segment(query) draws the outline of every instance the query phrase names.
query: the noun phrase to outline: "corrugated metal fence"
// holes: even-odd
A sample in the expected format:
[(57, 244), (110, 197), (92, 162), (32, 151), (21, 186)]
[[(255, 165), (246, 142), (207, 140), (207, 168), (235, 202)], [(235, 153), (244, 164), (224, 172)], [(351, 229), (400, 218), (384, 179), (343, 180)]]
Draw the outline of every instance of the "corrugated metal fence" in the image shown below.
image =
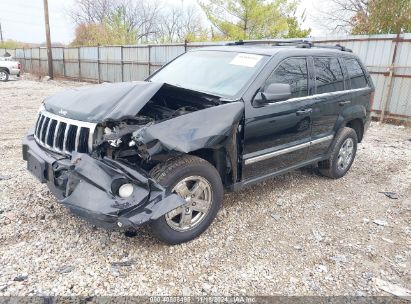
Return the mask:
[[(144, 45), (128, 46), (110, 46), (70, 48), (57, 47), (52, 48), (54, 76), (84, 81), (111, 82), (142, 80), (166, 63), (184, 52), (194, 48), (213, 45), (220, 45), (225, 43), (191, 43), (183, 44)], [(411, 33), (399, 35), (345, 36), (330, 36), (323, 38), (311, 38), (315, 42), (321, 44), (340, 44), (352, 49), (368, 67), (376, 86), (375, 102), (373, 107), (374, 115), (380, 119), (390, 119), (411, 122)], [(22, 63), (24, 72), (28, 72), (41, 75), (47, 75), (47, 53), (45, 48), (6, 50)], [(5, 49), (0, 49), (0, 55), (4, 53)]]

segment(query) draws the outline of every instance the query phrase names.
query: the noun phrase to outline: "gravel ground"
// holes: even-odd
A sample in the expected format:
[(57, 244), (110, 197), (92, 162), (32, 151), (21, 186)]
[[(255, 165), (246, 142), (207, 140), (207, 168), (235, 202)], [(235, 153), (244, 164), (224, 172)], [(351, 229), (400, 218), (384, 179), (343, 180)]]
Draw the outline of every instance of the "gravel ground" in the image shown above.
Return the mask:
[[(402, 127), (373, 123), (358, 151), (357, 158), (349, 174), (340, 180), (323, 179), (308, 168), (276, 178), (237, 193), (226, 194), (221, 211), (212, 226), (199, 238), (189, 243), (171, 247), (157, 242), (146, 228), (139, 229), (135, 237), (129, 237), (119, 232), (110, 232), (95, 228), (71, 214), (52, 197), (47, 189), (26, 171), (24, 162), (21, 158), (21, 141), (27, 129), (33, 125), (36, 112), (42, 99), (48, 95), (81, 83), (56, 81), (40, 82), (23, 80), (0, 83), (1, 126), (0, 203), (0, 295), (240, 295), (385, 295), (375, 284), (378, 278), (405, 288), (411, 289), (411, 129)], [(396, 192), (398, 199), (389, 199), (382, 191)]]

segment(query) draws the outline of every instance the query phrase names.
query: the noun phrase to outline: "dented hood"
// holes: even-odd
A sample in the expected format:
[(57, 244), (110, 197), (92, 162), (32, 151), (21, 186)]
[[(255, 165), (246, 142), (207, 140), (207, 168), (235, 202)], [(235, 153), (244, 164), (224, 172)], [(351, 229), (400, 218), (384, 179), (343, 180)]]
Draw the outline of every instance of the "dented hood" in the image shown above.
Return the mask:
[(72, 88), (56, 94), (47, 98), (44, 104), (46, 110), (57, 115), (77, 120), (91, 122), (99, 122), (113, 120), (119, 120), (135, 116), (145, 105), (161, 88), (165, 84), (161, 83), (138, 81), (140, 82), (109, 83), (83, 87)]

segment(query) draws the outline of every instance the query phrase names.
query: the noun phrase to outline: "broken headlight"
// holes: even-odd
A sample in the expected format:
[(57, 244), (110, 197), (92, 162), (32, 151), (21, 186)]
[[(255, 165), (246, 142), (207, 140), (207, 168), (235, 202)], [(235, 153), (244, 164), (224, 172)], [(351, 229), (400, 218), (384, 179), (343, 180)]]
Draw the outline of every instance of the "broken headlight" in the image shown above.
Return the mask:
[(134, 190), (134, 185), (127, 180), (128, 179), (121, 178), (119, 179), (115, 179), (112, 183), (111, 187), (112, 193), (121, 198), (128, 198), (133, 194)]

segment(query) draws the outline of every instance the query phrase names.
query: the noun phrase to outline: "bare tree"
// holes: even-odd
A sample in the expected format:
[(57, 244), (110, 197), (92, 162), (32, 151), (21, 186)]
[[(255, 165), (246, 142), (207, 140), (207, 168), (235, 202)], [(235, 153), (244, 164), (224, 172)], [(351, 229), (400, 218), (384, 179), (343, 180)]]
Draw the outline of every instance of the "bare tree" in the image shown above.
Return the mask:
[(99, 24), (103, 22), (107, 18), (108, 18), (113, 11), (117, 3), (117, 0), (76, 0), (74, 3), (73, 9), (69, 12), (73, 20), (77, 25), (84, 24)]
[(156, 36), (159, 30), (158, 26), (160, 10), (160, 4), (158, 0), (145, 1), (117, 0), (121, 2), (117, 5), (117, 10), (121, 11), (121, 13), (124, 23), (127, 24), (128, 30), (136, 32), (137, 37), (135, 38), (140, 42), (147, 42), (151, 39)]
[(352, 29), (358, 22), (358, 20), (367, 18), (369, 14), (369, 0), (326, 0), (321, 3), (321, 7), (325, 7), (325, 9), (317, 9), (323, 17), (317, 19), (320, 24), (329, 30), (335, 32), (346, 33), (350, 33)]
[(155, 37), (158, 30), (158, 25), (160, 6), (158, 0), (143, 1), (121, 0), (76, 0), (73, 8), (70, 13), (73, 20), (77, 25), (89, 25), (93, 24), (98, 25), (106, 22), (111, 23), (115, 17), (120, 19), (126, 28), (128, 33), (136, 33), (136, 40), (140, 42), (146, 42)]
[(182, 42), (186, 40), (193, 40), (208, 34), (202, 22), (204, 18), (196, 6), (182, 7), (173, 6), (169, 9), (163, 10), (163, 11), (160, 17), (159, 30), (157, 41), (162, 42)]

